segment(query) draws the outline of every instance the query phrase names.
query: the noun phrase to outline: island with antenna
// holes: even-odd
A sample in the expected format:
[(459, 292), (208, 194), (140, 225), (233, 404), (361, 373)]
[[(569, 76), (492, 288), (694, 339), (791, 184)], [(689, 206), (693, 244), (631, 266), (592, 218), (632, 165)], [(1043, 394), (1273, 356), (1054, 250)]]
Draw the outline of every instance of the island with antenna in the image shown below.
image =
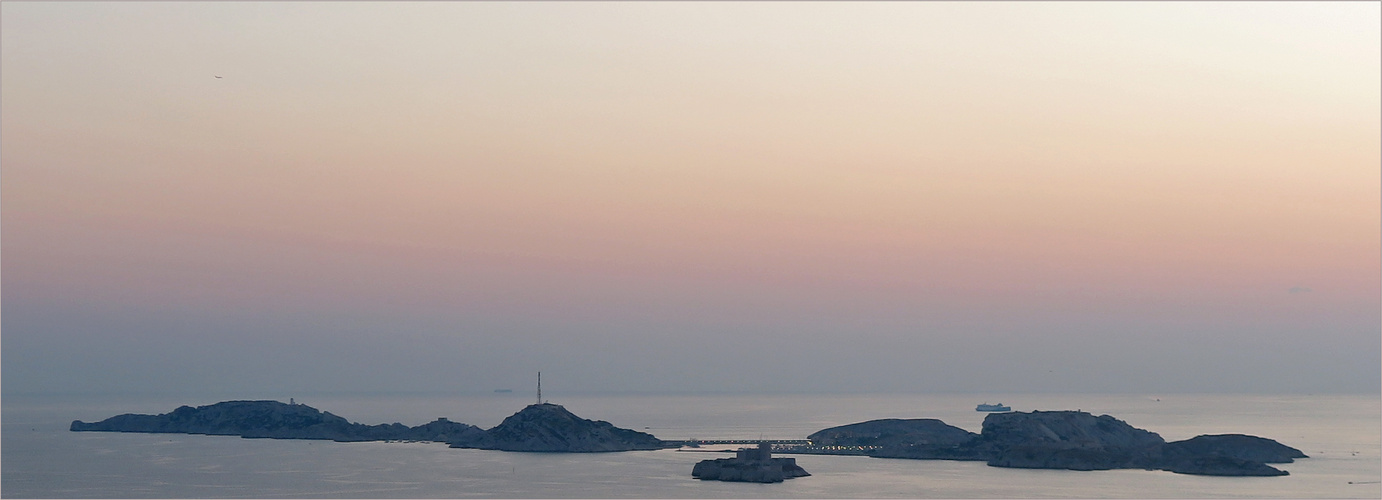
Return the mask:
[(540, 372), (538, 378), (538, 401), (505, 419), (501, 424), (488, 430), (442, 418), (426, 424), (410, 427), (399, 423), (371, 425), (350, 422), (342, 417), (301, 404), (291, 399), (289, 403), (269, 400), (249, 401), (227, 401), (199, 407), (183, 406), (168, 413), (155, 415), (126, 414), (91, 423), (78, 420), (71, 423), (70, 431), (91, 431), (220, 435), (253, 438), (329, 440), (341, 442), (377, 441), (415, 441), (448, 443), (451, 447), (510, 451), (548, 452), (607, 452), (660, 449), (679, 445), (664, 442), (650, 434), (617, 427), (608, 422), (582, 419), (559, 405), (542, 401)]

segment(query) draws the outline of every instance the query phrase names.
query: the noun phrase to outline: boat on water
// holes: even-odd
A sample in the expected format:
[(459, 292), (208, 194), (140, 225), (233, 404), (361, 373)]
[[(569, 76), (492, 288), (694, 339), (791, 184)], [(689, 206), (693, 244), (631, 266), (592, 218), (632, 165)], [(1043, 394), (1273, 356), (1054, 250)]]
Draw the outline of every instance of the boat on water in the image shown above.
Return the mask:
[(495, 388), (494, 393), (513, 393), (512, 389), (496, 389)]
[(1011, 411), (1011, 407), (1000, 404), (993, 404), (983, 403), (976, 406), (976, 411), (987, 412), (1004, 412)]

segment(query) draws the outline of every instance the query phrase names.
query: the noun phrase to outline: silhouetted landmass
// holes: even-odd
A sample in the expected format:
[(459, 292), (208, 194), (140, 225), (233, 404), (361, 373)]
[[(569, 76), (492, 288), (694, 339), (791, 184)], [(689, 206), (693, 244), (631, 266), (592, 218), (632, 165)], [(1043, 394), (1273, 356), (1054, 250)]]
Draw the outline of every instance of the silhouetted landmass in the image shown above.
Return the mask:
[(154, 433), (177, 433), (240, 436), (245, 438), (312, 439), (347, 442), (397, 440), (448, 442), (467, 439), (484, 431), (477, 427), (441, 419), (420, 426), (410, 427), (397, 423), (390, 424), (368, 425), (350, 422), (343, 418), (302, 404), (287, 404), (276, 401), (228, 401), (200, 407), (182, 406), (169, 413), (157, 415), (124, 414), (93, 423), (86, 423), (79, 420), (72, 422), (70, 431), (100, 431)]
[(444, 419), (411, 428), (400, 423), (372, 425), (352, 423), (341, 417), (301, 404), (287, 404), (276, 401), (228, 401), (200, 407), (183, 406), (169, 413), (157, 415), (123, 414), (96, 423), (72, 422), (70, 431), (96, 431), (199, 434), (239, 436), (247, 438), (316, 439), (346, 442), (397, 440), (445, 442), (454, 447), (517, 451), (562, 452), (600, 452), (661, 449), (665, 447), (663, 442), (650, 434), (616, 427), (607, 422), (581, 419), (559, 405), (547, 404), (531, 405), (506, 419), (500, 425), (488, 430)]
[(1015, 412), (992, 414), (985, 418), (977, 447), (990, 454), (989, 465), (1001, 467), (1069, 469), (1074, 470), (1101, 470), (1125, 468), (1145, 468), (1142, 456), (1166, 443), (1158, 434), (1133, 427), (1125, 422), (1107, 415), (1097, 417), (1085, 412), (1060, 411), (1048, 412), (1035, 411), (1028, 413)]
[[(1239, 434), (1221, 435), (1201, 435), (1187, 440), (1168, 443), (1160, 449), (1160, 455), (1156, 461), (1159, 469), (1180, 473), (1210, 475), (1287, 475), (1285, 471), (1274, 473), (1277, 469), (1264, 464), (1271, 463), (1291, 463), (1296, 458), (1309, 458), (1299, 450), (1269, 439)], [(1235, 474), (1234, 471), (1259, 471), (1255, 474)]]
[(480, 434), (469, 435), (464, 439), (451, 442), (451, 447), (514, 451), (539, 452), (606, 452), (640, 450), (654, 450), (666, 447), (663, 441), (650, 434), (617, 427), (605, 421), (592, 421), (578, 417), (559, 405), (544, 403), (531, 405), (505, 419), (501, 424)]
[(823, 446), (890, 446), (903, 444), (914, 445), (936, 445), (943, 446), (956, 445), (970, 441), (977, 436), (975, 433), (947, 424), (937, 419), (880, 419), (824, 429), (808, 436), (814, 445)]
[[(880, 458), (978, 460), (997, 467), (1080, 470), (1137, 469), (1163, 470), (1189, 474), (1235, 476), (1275, 476), (1288, 474), (1265, 463), (1287, 463), (1306, 456), (1298, 450), (1265, 438), (1234, 434), (1196, 437), (1189, 440), (1167, 443), (1158, 434), (1137, 428), (1108, 415), (1096, 416), (1080, 411), (1035, 411), (990, 414), (984, 419), (981, 433), (964, 439), (939, 421), (913, 420), (872, 421), (827, 429), (812, 435), (827, 438), (829, 442), (878, 447), (861, 453)], [(801, 449), (802, 453), (832, 453), (828, 450)]]
[(971, 452), (961, 447), (979, 436), (974, 433), (945, 423), (937, 419), (880, 419), (824, 429), (808, 436), (812, 444), (810, 453), (841, 455), (872, 455), (882, 452), (893, 454), (907, 454), (907, 458), (928, 459), (975, 460), (982, 458), (971, 457)]
[(798, 477), (811, 476), (804, 469), (797, 465), (794, 458), (771, 458), (771, 445), (762, 442), (757, 448), (739, 450), (734, 458), (725, 458), (699, 461), (693, 468), (692, 476), (704, 480), (771, 483)]
[(1171, 456), (1217, 455), (1232, 458), (1270, 463), (1291, 463), (1297, 458), (1309, 458), (1299, 450), (1279, 443), (1270, 439), (1240, 434), (1224, 434), (1222, 435), (1201, 435), (1187, 440), (1168, 443), (1163, 449), (1163, 455)]
[[(978, 435), (933, 419), (894, 419), (876, 420), (825, 429), (809, 436), (815, 446), (790, 449), (792, 453), (861, 454), (882, 458), (977, 460), (998, 467), (1085, 470), (1100, 470), (1136, 468), (1190, 474), (1234, 476), (1276, 476), (1289, 474), (1266, 463), (1289, 463), (1306, 454), (1270, 439), (1239, 434), (1203, 435), (1187, 440), (1168, 443), (1155, 433), (1135, 428), (1117, 418), (1077, 411), (1038, 411), (988, 414)], [(226, 435), (254, 438), (334, 440), (343, 442), (393, 440), (444, 442), (458, 448), (540, 452), (605, 452), (658, 449), (676, 446), (646, 433), (616, 427), (607, 422), (582, 419), (556, 404), (532, 404), (488, 430), (442, 418), (413, 428), (400, 424), (363, 425), (305, 405), (266, 401), (228, 401), (200, 407), (183, 406), (161, 415), (123, 414), (95, 423), (72, 421), (71, 431), (97, 431)], [(703, 475), (773, 480), (773, 472), (748, 472), (780, 467), (788, 478), (800, 468), (782, 458), (761, 463), (743, 459), (723, 459), (697, 468)]]

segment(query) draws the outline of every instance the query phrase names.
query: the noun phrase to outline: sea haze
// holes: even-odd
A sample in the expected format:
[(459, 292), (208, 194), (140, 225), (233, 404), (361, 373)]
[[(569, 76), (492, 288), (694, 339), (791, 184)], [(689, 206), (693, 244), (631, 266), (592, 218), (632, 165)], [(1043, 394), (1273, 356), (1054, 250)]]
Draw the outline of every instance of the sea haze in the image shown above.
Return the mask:
[[(14, 497), (403, 498), (491, 497), (520, 498), (689, 497), (1066, 498), (1375, 498), (1382, 494), (1382, 441), (1377, 424), (1382, 405), (1377, 396), (1131, 395), (922, 395), (647, 396), (553, 395), (552, 399), (581, 416), (647, 432), (662, 438), (799, 439), (821, 428), (878, 418), (936, 418), (975, 432), (985, 415), (972, 408), (983, 401), (1007, 403), (1018, 411), (1072, 409), (1112, 415), (1172, 441), (1212, 433), (1244, 433), (1271, 438), (1304, 451), (1310, 458), (1278, 466), (1290, 476), (1261, 478), (1208, 477), (1139, 470), (1090, 471), (1003, 469), (976, 462), (902, 460), (805, 455), (796, 458), (813, 476), (771, 485), (702, 482), (689, 477), (694, 462), (724, 454), (667, 450), (595, 454), (545, 454), (456, 449), (425, 443), (345, 443), (170, 434), (74, 433), (65, 429), (71, 420), (99, 420), (122, 412), (165, 413), (180, 404), (206, 405), (220, 399), (193, 400), (164, 397), (55, 397), (7, 398), (3, 410), (3, 497)], [(361, 423), (399, 422), (413, 426), (442, 416), (488, 428), (532, 401), (521, 395), (322, 395), (298, 396), (298, 401)]]

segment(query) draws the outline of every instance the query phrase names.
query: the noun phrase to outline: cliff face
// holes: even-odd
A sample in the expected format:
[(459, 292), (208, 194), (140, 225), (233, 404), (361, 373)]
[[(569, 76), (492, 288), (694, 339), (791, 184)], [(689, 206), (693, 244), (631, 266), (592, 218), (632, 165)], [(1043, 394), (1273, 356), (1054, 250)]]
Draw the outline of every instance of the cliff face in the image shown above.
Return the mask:
[(452, 442), (452, 447), (535, 452), (604, 452), (660, 449), (664, 447), (662, 441), (650, 434), (616, 427), (607, 422), (583, 419), (573, 414), (560, 405), (550, 404), (534, 404), (507, 418), (499, 425), (478, 435)]
[(442, 419), (416, 427), (410, 427), (399, 424), (364, 425), (350, 422), (343, 418), (305, 405), (283, 403), (275, 401), (229, 401), (200, 407), (182, 406), (169, 413), (157, 415), (124, 414), (93, 423), (73, 421), (70, 431), (99, 431), (161, 433), (178, 433), (239, 436), (248, 438), (315, 439), (342, 441), (411, 440), (444, 442), (484, 432), (477, 427)]

